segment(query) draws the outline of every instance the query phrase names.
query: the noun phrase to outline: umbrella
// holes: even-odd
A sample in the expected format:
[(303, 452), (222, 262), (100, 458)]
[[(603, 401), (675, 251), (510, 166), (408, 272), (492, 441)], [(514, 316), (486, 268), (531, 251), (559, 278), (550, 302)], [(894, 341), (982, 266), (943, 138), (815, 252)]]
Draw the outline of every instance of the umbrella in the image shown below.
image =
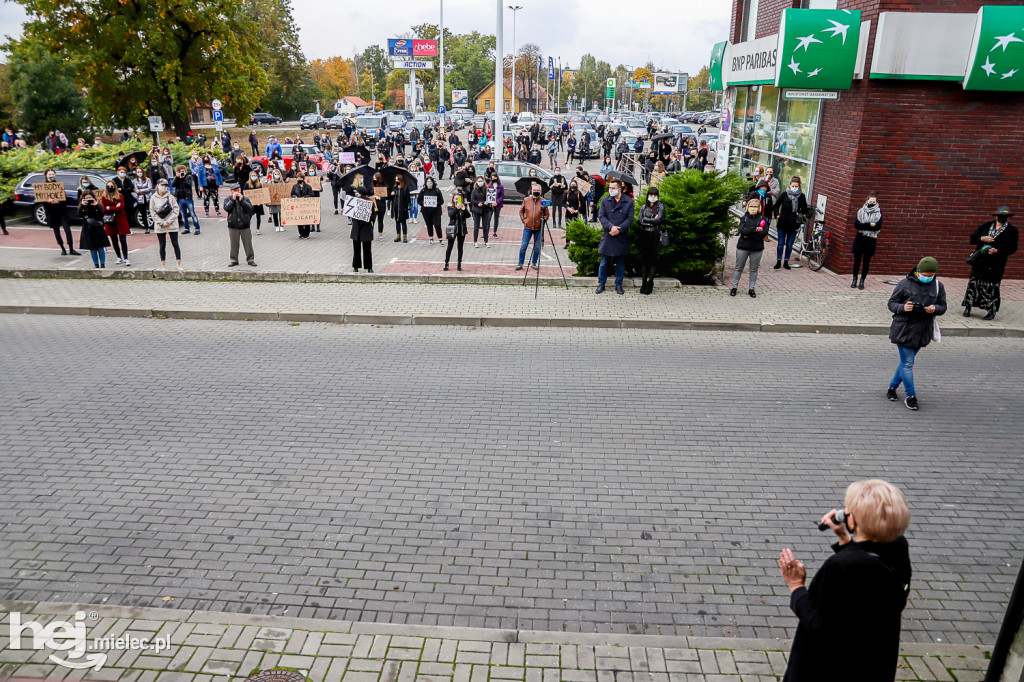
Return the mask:
[(382, 169), (381, 173), (387, 186), (394, 186), (396, 178), (400, 176), (404, 178), (406, 188), (410, 191), (414, 191), (418, 190), (418, 183), (415, 176), (406, 169), (398, 166), (390, 165)]
[(652, 142), (657, 141), (664, 139), (668, 139), (675, 138), (677, 134), (671, 133), (665, 133), (657, 135), (650, 138)]
[(639, 182), (632, 176), (620, 171), (614, 170), (607, 173), (604, 179), (607, 182), (613, 180), (618, 180), (632, 186), (639, 185)]
[(361, 165), (341, 176), (340, 180), (343, 191), (350, 195), (355, 193), (352, 190), (352, 184), (356, 177), (363, 177), (363, 187), (370, 187), (374, 175), (376, 171), (372, 166)]
[(514, 186), (519, 193), (525, 196), (530, 195), (532, 190), (532, 184), (535, 183), (539, 184), (541, 188), (541, 194), (543, 195), (547, 193), (549, 189), (549, 184), (539, 177), (522, 177), (515, 182)]
[(149, 155), (149, 152), (140, 150), (125, 155), (120, 162), (116, 161), (114, 163), (114, 167), (115, 171), (119, 167), (123, 167), (128, 168), (132, 158), (133, 160), (134, 158), (136, 166), (143, 164)]
[(351, 145), (343, 148), (342, 152), (347, 152), (354, 153), (357, 166), (368, 164), (371, 157), (369, 150), (364, 145)]

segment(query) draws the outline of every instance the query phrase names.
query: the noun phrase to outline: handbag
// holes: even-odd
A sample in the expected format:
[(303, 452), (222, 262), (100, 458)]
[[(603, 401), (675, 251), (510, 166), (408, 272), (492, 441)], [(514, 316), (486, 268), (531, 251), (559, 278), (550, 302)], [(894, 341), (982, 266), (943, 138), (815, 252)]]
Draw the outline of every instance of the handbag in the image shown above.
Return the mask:
[(112, 214), (105, 214), (103, 217), (103, 224), (114, 224), (116, 221), (116, 216)]
[(670, 244), (669, 238), (667, 230), (661, 230), (660, 237), (660, 242), (662, 247), (668, 247)]
[[(938, 317), (933, 315), (933, 330), (932, 328), (933, 336), (933, 340), (940, 343), (942, 339), (941, 330), (938, 323)], [(939, 285), (937, 279), (935, 283), (936, 295), (936, 299), (939, 292)]]
[(157, 216), (162, 219), (167, 217), (172, 211), (172, 207), (170, 201), (166, 201), (163, 206), (159, 208), (155, 211)]
[(970, 254), (967, 258), (965, 262), (968, 264), (973, 264), (979, 257), (987, 252), (991, 247), (991, 246), (987, 244), (980, 247)]
[(446, 236), (448, 240), (452, 240), (456, 239), (456, 226), (452, 224), (449, 224), (446, 229)]

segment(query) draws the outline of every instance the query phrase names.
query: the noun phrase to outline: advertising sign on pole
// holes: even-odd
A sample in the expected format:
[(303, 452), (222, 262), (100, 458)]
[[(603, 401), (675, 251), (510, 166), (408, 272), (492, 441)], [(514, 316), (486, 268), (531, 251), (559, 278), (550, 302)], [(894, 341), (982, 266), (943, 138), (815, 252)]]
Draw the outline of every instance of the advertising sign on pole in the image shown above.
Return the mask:
[(452, 90), (452, 107), (468, 107), (468, 90)]

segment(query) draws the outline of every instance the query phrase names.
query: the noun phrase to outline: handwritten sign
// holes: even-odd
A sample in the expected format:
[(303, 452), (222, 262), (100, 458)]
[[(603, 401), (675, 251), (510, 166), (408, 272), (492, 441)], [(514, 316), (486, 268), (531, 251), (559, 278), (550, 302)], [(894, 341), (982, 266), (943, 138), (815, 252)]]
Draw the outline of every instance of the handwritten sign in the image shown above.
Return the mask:
[(362, 199), (358, 197), (346, 197), (344, 205), (343, 215), (359, 221), (366, 222), (370, 220), (373, 208), (373, 201)]
[(298, 166), (299, 170), (302, 174), (306, 174), (308, 169), (307, 162), (303, 161), (302, 161), (298, 163)]
[(32, 185), (36, 202), (47, 202), (53, 199), (59, 202), (66, 201), (65, 185), (61, 182), (44, 183), (34, 183)]
[(294, 198), (288, 197), (282, 203), (281, 220), (283, 225), (287, 226), (294, 225), (315, 225), (320, 224), (320, 211), (321, 203), (318, 197)]
[(355, 156), (355, 152), (340, 152), (338, 155), (338, 160), (340, 164), (345, 165), (353, 165), (356, 163)]
[(386, 198), (388, 195), (388, 187), (382, 187), (374, 186), (373, 189), (374, 196), (379, 197)]
[(435, 195), (423, 195), (423, 208), (436, 208), (438, 205), (438, 197)]
[(491, 204), (497, 204), (497, 187), (488, 187), (486, 193), (486, 203)]
[(318, 192), (322, 190), (322, 181), (320, 176), (308, 176), (307, 181), (313, 190)]
[(258, 188), (254, 188), (244, 187), (244, 195), (249, 198), (251, 203), (255, 206), (269, 204), (271, 200), (271, 195), (267, 186), (263, 186)]
[(582, 180), (577, 180), (577, 186), (581, 194), (585, 195), (590, 192), (591, 188), (590, 184)]
[(290, 196), (292, 184), (288, 183), (269, 183), (263, 186), (269, 193), (269, 200), (266, 204), (276, 206), (281, 205), (281, 198)]
[(416, 181), (416, 185), (417, 189), (421, 189), (424, 187), (425, 179), (425, 173), (421, 171), (417, 172), (413, 171), (412, 174)]

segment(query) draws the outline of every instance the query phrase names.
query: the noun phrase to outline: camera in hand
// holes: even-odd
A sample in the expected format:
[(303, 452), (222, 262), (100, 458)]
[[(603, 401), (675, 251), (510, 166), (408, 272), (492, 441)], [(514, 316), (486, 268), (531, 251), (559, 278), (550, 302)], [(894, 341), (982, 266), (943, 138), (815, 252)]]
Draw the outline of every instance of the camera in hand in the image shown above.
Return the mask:
[[(844, 525), (846, 522), (846, 513), (844, 509), (840, 509), (832, 515), (832, 521), (838, 525)], [(819, 523), (818, 526), (819, 531), (824, 531), (830, 528), (826, 523)]]

